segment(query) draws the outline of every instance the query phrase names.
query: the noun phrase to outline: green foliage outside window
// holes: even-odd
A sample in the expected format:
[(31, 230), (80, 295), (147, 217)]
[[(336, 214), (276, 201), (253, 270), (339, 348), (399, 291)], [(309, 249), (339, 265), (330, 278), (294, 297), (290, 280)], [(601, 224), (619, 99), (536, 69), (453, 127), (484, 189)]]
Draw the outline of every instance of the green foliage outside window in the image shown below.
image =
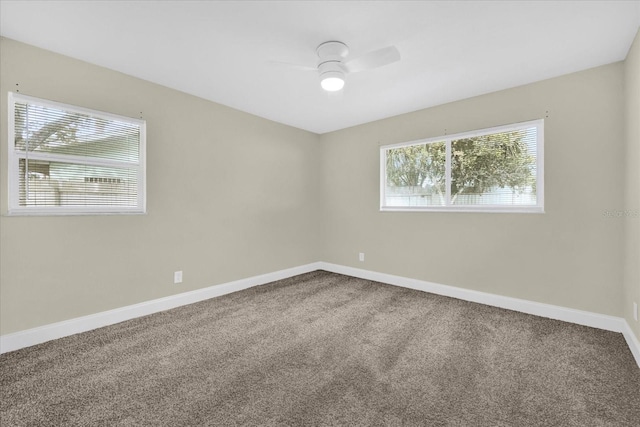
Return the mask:
[[(536, 164), (535, 156), (529, 150), (527, 144), (527, 130), (520, 130), (460, 139), (451, 141), (451, 205), (462, 194), (482, 195), (496, 188), (510, 188), (515, 194), (527, 191), (535, 194), (536, 188), (535, 170)], [(425, 194), (437, 194), (444, 205), (446, 178), (446, 142), (430, 143), (387, 149), (386, 160), (386, 184), (390, 187), (412, 187), (422, 189)]]

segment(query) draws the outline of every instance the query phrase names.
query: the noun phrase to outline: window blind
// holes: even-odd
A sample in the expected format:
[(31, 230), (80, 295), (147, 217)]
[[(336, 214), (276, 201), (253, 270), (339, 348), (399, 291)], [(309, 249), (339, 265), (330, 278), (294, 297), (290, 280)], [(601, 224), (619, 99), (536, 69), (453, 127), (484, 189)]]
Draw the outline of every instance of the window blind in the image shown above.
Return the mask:
[(11, 94), (12, 106), (10, 121), (13, 125), (10, 151), (11, 163), (10, 213), (97, 213), (144, 212), (144, 159), (145, 125), (144, 121), (71, 106), (17, 94)]

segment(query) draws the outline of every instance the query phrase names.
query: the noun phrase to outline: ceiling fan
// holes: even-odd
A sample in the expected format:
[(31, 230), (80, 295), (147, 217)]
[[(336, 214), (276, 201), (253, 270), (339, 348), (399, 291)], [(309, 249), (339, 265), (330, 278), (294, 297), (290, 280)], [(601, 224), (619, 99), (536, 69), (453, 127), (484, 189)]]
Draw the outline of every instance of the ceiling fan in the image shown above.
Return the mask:
[(316, 48), (316, 52), (319, 59), (316, 67), (296, 67), (309, 70), (317, 70), (319, 74), (321, 87), (325, 90), (330, 92), (339, 91), (344, 87), (345, 77), (348, 74), (381, 67), (395, 62), (401, 59), (398, 49), (394, 46), (390, 46), (375, 50), (358, 57), (351, 59), (348, 58), (349, 52), (349, 48), (345, 43), (338, 41), (328, 41), (321, 44)]

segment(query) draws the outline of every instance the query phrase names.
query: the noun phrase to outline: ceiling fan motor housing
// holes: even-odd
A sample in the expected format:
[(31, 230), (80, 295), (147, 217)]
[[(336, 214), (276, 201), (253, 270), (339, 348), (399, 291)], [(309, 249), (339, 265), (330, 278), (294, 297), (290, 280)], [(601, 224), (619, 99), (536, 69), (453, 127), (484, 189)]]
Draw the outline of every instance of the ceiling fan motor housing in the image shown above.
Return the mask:
[(347, 45), (341, 42), (337, 41), (329, 41), (319, 45), (316, 50), (317, 54), (320, 59), (320, 63), (327, 61), (341, 61), (346, 58), (349, 52), (349, 49)]
[(344, 80), (345, 69), (342, 65), (342, 62), (348, 54), (349, 50), (347, 45), (341, 42), (335, 41), (331, 41), (320, 44), (317, 48), (316, 51), (319, 58), (318, 67), (318, 71), (322, 80), (326, 78), (336, 78)]

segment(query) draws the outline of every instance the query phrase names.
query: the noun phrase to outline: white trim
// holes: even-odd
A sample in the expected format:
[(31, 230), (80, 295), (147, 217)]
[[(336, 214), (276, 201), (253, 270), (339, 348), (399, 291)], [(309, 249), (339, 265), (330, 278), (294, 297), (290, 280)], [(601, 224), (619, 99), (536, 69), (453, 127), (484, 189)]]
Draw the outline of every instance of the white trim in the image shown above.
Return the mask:
[(94, 116), (107, 120), (112, 120), (123, 121), (141, 125), (145, 123), (145, 120), (136, 118), (102, 111), (63, 103), (46, 99), (31, 96), (16, 92), (9, 92), (9, 94), (14, 100), (22, 101), (59, 109), (70, 112)]
[(622, 332), (622, 318), (530, 301), (451, 286), (366, 270), (327, 263), (322, 263), (322, 268), (328, 271), (422, 291), (450, 297), (458, 299), (545, 317), (616, 332)]
[(140, 317), (212, 298), (305, 273), (320, 269), (320, 263), (312, 263), (305, 265), (291, 268), (239, 280), (140, 303), (47, 325), (0, 336), (0, 354), (16, 350), (52, 340), (68, 336)]
[(501, 133), (511, 131), (522, 130), (527, 129), (533, 126), (537, 126), (545, 120), (541, 118), (528, 121), (502, 125), (475, 130), (461, 132), (454, 134), (449, 134), (421, 139), (409, 141), (387, 144), (380, 146), (380, 148), (388, 149), (421, 144), (439, 142), (445, 142), (448, 140), (471, 138), (488, 135), (495, 133)]
[(114, 324), (166, 310), (186, 305), (279, 280), (318, 270), (322, 270), (450, 297), (577, 324), (615, 332), (622, 333), (639, 367), (640, 367), (640, 342), (626, 321), (622, 318), (573, 309), (445, 285), (324, 262), (317, 262), (291, 268), (170, 296), (30, 329), (0, 336), (0, 354), (20, 349), (48, 341)]
[[(9, 133), (8, 150), (8, 199), (7, 216), (52, 215), (91, 215), (114, 214), (146, 214), (146, 124), (145, 120), (128, 117), (42, 99), (13, 92), (8, 92), (8, 129)], [(139, 133), (138, 145), (139, 152), (138, 161), (134, 162), (74, 155), (63, 155), (51, 153), (42, 153), (19, 150), (15, 147), (15, 106), (18, 102), (56, 108), (67, 112), (78, 113), (98, 118), (127, 123), (138, 127)], [(67, 163), (79, 165), (86, 165), (135, 171), (137, 179), (137, 191), (136, 206), (126, 207), (106, 205), (90, 206), (19, 206), (19, 163), (20, 159), (38, 160), (61, 163)]]
[(140, 135), (141, 143), (139, 149), (139, 162), (140, 166), (138, 169), (138, 207), (141, 211), (141, 213), (147, 213), (147, 188), (146, 177), (147, 173), (146, 154), (147, 137), (146, 128), (146, 121), (141, 120), (140, 128)]
[[(445, 207), (451, 208), (451, 199), (452, 163), (451, 165), (452, 148), (451, 139), (445, 140)], [(390, 207), (384, 206), (385, 210)], [(385, 203), (386, 201), (386, 193), (385, 195)]]
[[(380, 212), (435, 212), (468, 213), (545, 213), (544, 208), (540, 206), (526, 205), (519, 206), (516, 211), (512, 206), (486, 205), (471, 206), (465, 205), (455, 205), (460, 207), (454, 207), (451, 205), (439, 206), (441, 205), (435, 205), (431, 206), (384, 206), (380, 207)], [(446, 197), (450, 197), (450, 190)]]
[[(544, 118), (528, 121), (448, 135), (434, 137), (418, 140), (383, 145), (379, 147), (381, 152), (380, 179), (380, 203), (379, 210), (385, 212), (463, 212), (504, 213), (544, 213)], [(506, 204), (484, 205), (468, 205), (452, 204), (451, 197), (451, 170), (452, 142), (457, 139), (470, 138), (512, 131), (526, 130), (532, 128), (536, 128), (536, 205), (510, 205)], [(394, 149), (418, 145), (432, 144), (433, 143), (444, 143), (446, 151), (445, 158), (445, 196), (444, 205), (406, 206), (390, 206), (386, 204), (386, 165), (387, 151)]]
[(56, 209), (52, 209), (45, 206), (31, 206), (29, 207), (24, 207), (14, 208), (6, 213), (5, 216), (11, 217), (28, 216), (73, 216), (92, 215), (96, 216), (105, 215), (145, 215), (147, 212), (137, 208), (109, 207), (109, 209), (104, 209), (107, 207), (86, 207), (81, 211), (77, 210), (72, 207), (67, 208), (61, 207)]
[(639, 367), (640, 367), (640, 342), (629, 325), (625, 320), (625, 324), (622, 333)]
[(379, 206), (385, 206), (385, 189), (387, 177), (386, 163), (387, 161), (387, 150), (380, 149), (380, 173), (379, 202)]
[(544, 213), (544, 199), (545, 201), (544, 192), (545, 183), (544, 176), (544, 165), (545, 161), (544, 156), (544, 119), (540, 119), (538, 123), (537, 141), (536, 149), (537, 148), (536, 160), (537, 164), (536, 177), (536, 197), (539, 202), (538, 204), (540, 207), (542, 212)]
[(640, 344), (627, 323), (623, 318), (574, 309), (493, 294), (430, 282), (366, 270), (329, 263), (321, 262), (319, 268), (332, 272), (422, 291), (468, 301), (558, 320), (605, 330), (616, 332), (623, 334), (638, 365), (640, 368)]
[(8, 211), (10, 211), (12, 206), (18, 206), (19, 204), (18, 180), (17, 179), (19, 172), (19, 167), (18, 162), (15, 158), (15, 107), (14, 92), (8, 92), (8, 126), (8, 139), (7, 143), (8, 147), (8, 153), (7, 157), (8, 161), (8, 173), (7, 177), (8, 187)]

